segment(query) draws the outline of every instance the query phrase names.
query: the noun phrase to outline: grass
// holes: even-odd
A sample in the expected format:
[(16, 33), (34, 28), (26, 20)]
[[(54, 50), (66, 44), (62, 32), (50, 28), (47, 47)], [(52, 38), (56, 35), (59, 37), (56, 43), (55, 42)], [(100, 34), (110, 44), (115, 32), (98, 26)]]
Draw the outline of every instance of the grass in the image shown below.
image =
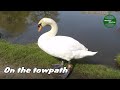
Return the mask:
[(3, 65), (7, 65), (20, 66), (24, 66), (29, 67), (34, 66), (47, 67), (45, 66), (49, 67), (50, 65), (59, 62), (56, 60), (57, 59), (47, 54), (41, 50), (40, 49), (36, 44), (22, 45), (15, 44), (11, 44), (7, 42), (2, 40), (1, 42), (0, 40), (0, 63), (1, 61)]
[[(52, 64), (60, 63), (60, 61), (58, 59), (51, 56), (47, 54), (38, 47), (37, 44), (30, 44), (26, 45), (12, 44), (3, 40), (0, 40), (0, 68), (2, 72), (4, 67), (9, 66), (16, 68), (24, 66), (24, 67), (28, 68), (32, 68), (36, 67), (41, 68), (50, 68)], [(72, 73), (71, 74), (68, 78), (71, 79), (97, 79), (95, 78), (102, 79), (112, 79), (119, 78), (120, 80), (120, 70), (113, 69), (109, 67), (102, 65), (89, 64), (81, 61), (81, 63), (80, 64), (76, 63)], [(47, 79), (51, 79), (56, 78), (50, 75), (42, 74), (9, 74), (1, 73), (0, 76), (0, 78), (22, 78), (34, 78)], [(75, 63), (74, 60), (73, 63)], [(120, 58), (119, 61), (120, 63)]]
[(74, 67), (73, 76), (72, 74), (70, 78), (77, 79), (77, 78), (82, 79), (120, 79), (120, 70), (113, 69), (113, 68), (102, 65), (87, 64), (77, 64), (75, 68)]

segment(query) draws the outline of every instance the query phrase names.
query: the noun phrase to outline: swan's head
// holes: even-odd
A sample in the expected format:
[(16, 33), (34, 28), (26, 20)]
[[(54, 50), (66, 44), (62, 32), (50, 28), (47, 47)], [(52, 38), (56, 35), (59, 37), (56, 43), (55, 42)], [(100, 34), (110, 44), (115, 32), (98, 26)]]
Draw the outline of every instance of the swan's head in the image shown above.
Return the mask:
[(43, 27), (47, 25), (50, 25), (56, 22), (52, 19), (50, 18), (43, 18), (39, 21), (38, 26), (38, 31), (40, 32), (42, 28)]

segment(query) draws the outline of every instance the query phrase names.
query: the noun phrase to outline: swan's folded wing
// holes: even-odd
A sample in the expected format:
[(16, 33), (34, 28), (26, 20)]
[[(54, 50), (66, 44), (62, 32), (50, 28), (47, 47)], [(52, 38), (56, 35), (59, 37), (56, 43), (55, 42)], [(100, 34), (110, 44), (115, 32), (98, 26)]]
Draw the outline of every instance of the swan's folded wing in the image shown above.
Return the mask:
[(53, 48), (56, 50), (63, 51), (61, 50), (65, 51), (69, 51), (82, 50), (88, 50), (84, 45), (80, 43), (76, 40), (70, 37), (64, 36), (56, 36), (53, 38), (51, 38), (47, 44), (50, 48), (51, 46), (51, 50)]

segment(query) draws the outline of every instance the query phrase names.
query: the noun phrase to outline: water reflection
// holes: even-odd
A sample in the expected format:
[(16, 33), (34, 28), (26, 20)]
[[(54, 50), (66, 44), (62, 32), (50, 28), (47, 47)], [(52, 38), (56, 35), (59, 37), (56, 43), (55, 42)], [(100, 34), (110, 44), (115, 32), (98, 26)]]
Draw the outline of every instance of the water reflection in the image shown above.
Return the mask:
[(17, 36), (22, 33), (26, 31), (28, 26), (32, 24), (37, 23), (40, 19), (44, 17), (48, 17), (52, 18), (56, 21), (58, 21), (57, 15), (58, 17), (58, 12), (56, 11), (1, 11), (0, 14), (0, 32), (6, 36), (8, 38)]
[(31, 12), (30, 18), (31, 16), (32, 21), (38, 23), (38, 19), (39, 20), (44, 17), (51, 18), (55, 20), (57, 23), (59, 20), (58, 15), (59, 15), (58, 11), (33, 11), (35, 12)]
[(81, 13), (86, 14), (90, 14), (103, 15), (107, 15), (111, 13), (110, 11), (80, 11)]
[(30, 12), (22, 12), (16, 11), (12, 12), (8, 11), (3, 12), (5, 11), (1, 12), (0, 13), (0, 28), (1, 28), (8, 32), (9, 33), (10, 33), (15, 36), (24, 31), (26, 27), (26, 22), (25, 24), (26, 18), (26, 16), (27, 18)]

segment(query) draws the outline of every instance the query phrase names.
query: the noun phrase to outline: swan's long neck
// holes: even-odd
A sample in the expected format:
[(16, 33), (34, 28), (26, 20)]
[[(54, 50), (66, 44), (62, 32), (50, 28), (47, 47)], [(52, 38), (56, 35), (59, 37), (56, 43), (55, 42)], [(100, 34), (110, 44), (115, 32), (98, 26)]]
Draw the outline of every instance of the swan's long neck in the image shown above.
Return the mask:
[(58, 30), (58, 26), (57, 26), (56, 22), (53, 21), (51, 24), (48, 24), (51, 26), (51, 30), (45, 33), (47, 36), (53, 37), (57, 34)]
[(55, 21), (52, 25), (51, 23), (51, 31), (50, 29), (49, 33), (55, 36), (56, 35), (58, 31), (58, 27)]
[(39, 37), (39, 41), (42, 42), (42, 41), (45, 42), (56, 35), (58, 31), (58, 27), (55, 21), (54, 22), (53, 20), (51, 24), (46, 24), (51, 26), (51, 30), (45, 33)]

